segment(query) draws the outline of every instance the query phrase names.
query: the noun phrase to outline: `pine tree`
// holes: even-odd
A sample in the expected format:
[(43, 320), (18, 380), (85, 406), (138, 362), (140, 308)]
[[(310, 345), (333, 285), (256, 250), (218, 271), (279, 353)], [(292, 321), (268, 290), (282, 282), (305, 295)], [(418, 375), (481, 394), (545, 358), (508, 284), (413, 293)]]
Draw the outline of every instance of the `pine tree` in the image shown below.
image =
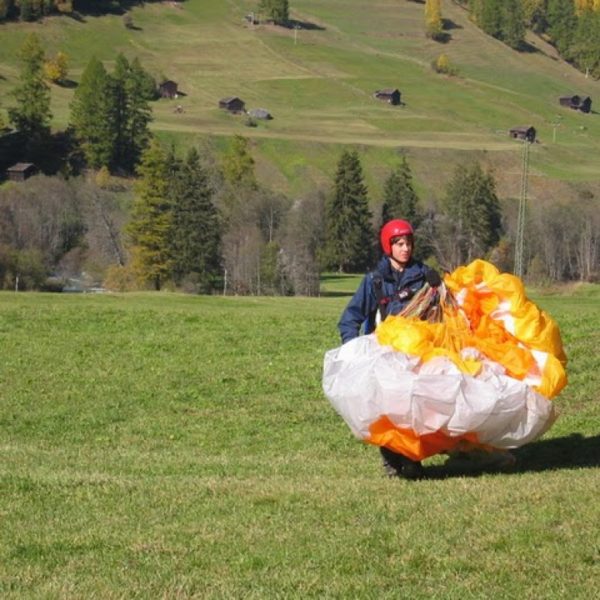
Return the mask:
[(469, 167), (459, 165), (455, 172), (453, 177), (448, 186), (444, 205), (445, 211), (452, 223), (452, 230), (445, 233), (453, 237), (450, 241), (456, 254), (453, 262), (461, 264), (482, 256), (491, 249), (500, 240), (501, 226), (501, 214), (500, 205), (495, 190), (495, 182), (491, 173), (485, 173), (478, 162)]
[(573, 3), (562, 0), (548, 0), (547, 10), (548, 30), (553, 42), (556, 46), (562, 56), (567, 59), (570, 59), (569, 50), (572, 40), (572, 36), (577, 24), (577, 18), (575, 15)]
[(371, 224), (371, 214), (368, 203), (367, 189), (363, 181), (363, 175), (360, 160), (356, 151), (344, 151), (338, 163), (333, 193), (328, 202), (326, 213), (326, 240), (323, 258), (326, 267), (335, 268), (340, 272), (361, 271), (371, 266), (373, 255), (373, 244), (374, 236)]
[(212, 289), (220, 273), (221, 257), (220, 251), (221, 231), (219, 216), (212, 199), (212, 191), (209, 185), (207, 175), (200, 164), (198, 152), (192, 147), (183, 164), (178, 164), (171, 174), (171, 192), (173, 208), (173, 230), (172, 249), (175, 280), (179, 283), (185, 278), (192, 278), (196, 284), (198, 291), (206, 292)]
[(271, 19), (277, 24), (284, 25), (288, 23), (289, 19), (289, 4), (288, 0), (261, 0), (259, 6), (259, 10), (263, 11)]
[(130, 113), (129, 104), (128, 83), (130, 76), (130, 66), (125, 56), (121, 52), (116, 57), (114, 69), (109, 78), (110, 94), (112, 102), (111, 112), (113, 116), (114, 137), (113, 152), (111, 163), (127, 168), (131, 167), (134, 162), (129, 160), (130, 145), (129, 142), (130, 136), (129, 129)]
[(411, 169), (405, 156), (403, 156), (402, 161), (395, 170), (391, 172), (386, 181), (384, 187), (384, 198), (382, 206), (382, 222), (384, 223), (392, 219), (404, 219), (409, 221), (415, 229), (419, 226), (423, 218), (422, 213), (418, 205), (418, 198), (414, 189)]
[(587, 10), (578, 18), (577, 27), (574, 33), (570, 51), (572, 58), (580, 68), (588, 74), (589, 73), (596, 77), (600, 74), (600, 13)]
[(134, 269), (142, 281), (151, 282), (157, 292), (171, 276), (173, 263), (171, 237), (173, 229), (173, 217), (172, 204), (169, 198), (169, 167), (166, 153), (157, 140), (152, 140), (148, 148), (144, 151), (138, 170), (139, 179), (136, 186), (136, 195), (132, 209), (132, 218), (126, 229), (132, 244), (131, 251)]
[(103, 65), (97, 58), (93, 57), (88, 64), (82, 75), (81, 81), (75, 92), (71, 107), (71, 121), (84, 152), (88, 164), (94, 168), (111, 165), (113, 160), (116, 135), (115, 130), (115, 122), (113, 90), (112, 82)]
[(137, 164), (143, 151), (148, 145), (151, 136), (149, 125), (152, 120), (152, 111), (149, 103), (155, 88), (155, 82), (142, 67), (137, 57), (131, 62), (128, 83), (126, 90), (128, 105), (128, 127), (129, 139), (128, 148), (129, 156), (124, 166), (132, 168)]
[(30, 144), (36, 144), (49, 134), (49, 125), (51, 118), (49, 87), (44, 80), (44, 53), (37, 35), (33, 33), (28, 35), (19, 52), (19, 57), (23, 63), (20, 75), (20, 83), (12, 93), (17, 101), (17, 106), (9, 109), (9, 117), (15, 128), (25, 135)]
[(501, 38), (506, 44), (512, 48), (517, 50), (521, 48), (524, 42), (525, 30), (523, 10), (521, 0), (503, 0), (502, 5)]

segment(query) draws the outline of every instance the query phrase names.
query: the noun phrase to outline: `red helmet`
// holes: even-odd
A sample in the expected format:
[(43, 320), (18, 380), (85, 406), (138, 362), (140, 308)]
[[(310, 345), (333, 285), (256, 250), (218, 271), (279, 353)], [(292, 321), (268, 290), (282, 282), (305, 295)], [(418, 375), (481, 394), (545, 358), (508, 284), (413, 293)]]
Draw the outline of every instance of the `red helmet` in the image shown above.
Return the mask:
[(380, 234), (380, 240), (383, 251), (387, 255), (391, 255), (391, 242), (392, 238), (414, 234), (411, 224), (404, 220), (396, 219), (387, 222), (382, 228)]

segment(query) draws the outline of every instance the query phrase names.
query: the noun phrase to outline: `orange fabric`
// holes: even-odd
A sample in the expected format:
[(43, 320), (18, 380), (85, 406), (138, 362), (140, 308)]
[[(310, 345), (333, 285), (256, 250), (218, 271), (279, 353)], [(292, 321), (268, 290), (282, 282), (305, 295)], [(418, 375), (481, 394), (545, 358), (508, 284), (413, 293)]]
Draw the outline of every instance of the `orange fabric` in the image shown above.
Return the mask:
[(420, 436), (411, 429), (404, 429), (396, 427), (385, 415), (376, 421), (370, 426), (370, 436), (365, 440), (372, 444), (386, 447), (411, 459), (420, 461), (439, 453), (444, 453), (459, 448), (464, 450), (476, 448), (490, 449), (489, 446), (479, 443), (476, 434), (468, 433), (458, 437), (450, 437), (442, 431), (438, 431)]
[[(533, 388), (547, 398), (555, 397), (567, 383), (564, 367), (566, 360), (558, 327), (551, 317), (526, 298), (522, 282), (513, 275), (500, 273), (492, 264), (477, 259), (469, 265), (461, 267), (445, 277), (445, 285), (456, 297), (460, 306), (459, 311), (447, 304), (443, 307), (444, 319), (442, 323), (431, 323), (414, 318), (395, 316), (388, 317), (376, 330), (378, 341), (406, 354), (419, 357), (425, 362), (436, 356), (447, 356), (462, 372), (475, 376), (481, 368), (481, 363), (474, 358), (465, 359), (460, 352), (465, 348), (476, 348), (487, 358), (503, 366), (510, 377), (520, 380), (537, 375), (539, 383)], [(537, 359), (545, 362), (541, 370), (532, 352), (537, 350), (545, 356)], [(510, 324), (510, 332), (503, 318)]]

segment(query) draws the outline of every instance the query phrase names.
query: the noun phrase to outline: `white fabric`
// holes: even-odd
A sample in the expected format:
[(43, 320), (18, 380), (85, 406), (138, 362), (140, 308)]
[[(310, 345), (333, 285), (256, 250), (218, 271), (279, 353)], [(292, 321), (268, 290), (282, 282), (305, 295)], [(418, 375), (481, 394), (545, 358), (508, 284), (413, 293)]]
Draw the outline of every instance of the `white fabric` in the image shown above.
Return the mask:
[(474, 432), (481, 443), (504, 449), (514, 448), (534, 440), (544, 433), (555, 419), (552, 403), (529, 387), (526, 383), (507, 376), (502, 366), (482, 357), (474, 347), (463, 350), (463, 356), (480, 359), (484, 366), (476, 378), (463, 373), (446, 357), (437, 357), (425, 363), (418, 357), (410, 356), (379, 344), (374, 334), (362, 336), (326, 353), (324, 361), (323, 389), (331, 403), (357, 437), (364, 439), (369, 438), (369, 426), (385, 415), (398, 427), (412, 429), (418, 436), (440, 430), (452, 437)]

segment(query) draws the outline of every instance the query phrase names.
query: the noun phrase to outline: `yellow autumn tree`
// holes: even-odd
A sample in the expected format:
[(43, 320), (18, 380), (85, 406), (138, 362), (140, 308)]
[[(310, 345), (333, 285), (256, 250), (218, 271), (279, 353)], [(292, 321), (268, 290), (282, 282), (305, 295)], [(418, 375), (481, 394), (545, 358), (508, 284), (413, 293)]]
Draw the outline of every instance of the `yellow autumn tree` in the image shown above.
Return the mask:
[(425, 5), (425, 24), (426, 36), (435, 40), (440, 40), (443, 35), (443, 29), (441, 13), (441, 0), (426, 0)]
[(594, 4), (596, 4), (595, 0), (574, 0), (575, 14), (580, 15), (587, 10), (594, 10)]
[(54, 83), (57, 83), (65, 80), (68, 74), (68, 56), (64, 53), (59, 51), (55, 56), (44, 63), (44, 75), (46, 79)]

